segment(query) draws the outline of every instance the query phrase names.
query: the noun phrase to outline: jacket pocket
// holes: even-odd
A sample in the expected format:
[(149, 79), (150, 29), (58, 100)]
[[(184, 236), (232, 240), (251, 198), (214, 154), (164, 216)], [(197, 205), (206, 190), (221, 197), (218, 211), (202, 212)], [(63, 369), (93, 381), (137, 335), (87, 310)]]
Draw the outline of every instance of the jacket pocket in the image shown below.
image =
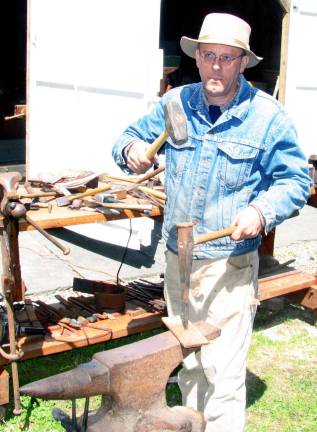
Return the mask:
[(234, 142), (220, 142), (218, 145), (219, 156), (218, 154), (218, 165), (217, 176), (221, 183), (230, 189), (240, 188), (249, 176), (256, 157), (259, 151), (257, 147), (250, 145)]
[(166, 163), (172, 176), (176, 177), (176, 179), (180, 179), (183, 173), (189, 169), (190, 169), (192, 163), (195, 156), (195, 150), (197, 146), (201, 145), (201, 140), (196, 140), (189, 136), (187, 142), (180, 144), (174, 143), (171, 138), (168, 139), (165, 154), (166, 152)]

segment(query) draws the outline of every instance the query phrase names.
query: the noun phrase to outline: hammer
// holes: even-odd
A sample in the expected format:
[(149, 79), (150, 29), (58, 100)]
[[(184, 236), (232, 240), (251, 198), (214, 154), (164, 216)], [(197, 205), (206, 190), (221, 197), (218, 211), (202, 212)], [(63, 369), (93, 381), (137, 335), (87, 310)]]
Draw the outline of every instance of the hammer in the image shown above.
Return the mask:
[(105, 186), (97, 188), (91, 189), (87, 189), (85, 192), (78, 194), (69, 195), (61, 197), (56, 198), (56, 203), (58, 207), (66, 206), (71, 204), (72, 201), (89, 196), (95, 195), (95, 194), (109, 190), (112, 187), (109, 185), (105, 185)]
[(188, 138), (187, 125), (185, 116), (182, 109), (177, 102), (173, 101), (168, 101), (164, 106), (165, 125), (165, 129), (146, 151), (146, 155), (149, 160), (152, 160), (157, 152), (161, 147), (169, 136), (170, 136), (173, 141), (175, 145), (181, 145), (185, 143)]
[[(182, 348), (179, 342), (171, 332), (168, 331), (118, 348), (97, 353), (90, 362), (80, 365), (75, 369), (28, 384), (21, 388), (22, 393), (35, 397), (58, 400), (71, 400), (98, 395), (104, 395), (103, 402), (98, 410), (88, 416), (88, 424), (87, 431), (94, 432), (102, 432), (106, 430), (110, 432), (121, 431), (129, 432), (138, 431), (161, 431), (165, 430), (202, 432), (204, 428), (203, 415), (190, 408), (182, 407), (167, 407), (166, 402), (165, 391), (168, 379), (173, 370), (194, 350), (187, 350)], [(200, 332), (209, 340), (215, 339), (220, 334), (220, 330), (207, 323), (195, 323)]]

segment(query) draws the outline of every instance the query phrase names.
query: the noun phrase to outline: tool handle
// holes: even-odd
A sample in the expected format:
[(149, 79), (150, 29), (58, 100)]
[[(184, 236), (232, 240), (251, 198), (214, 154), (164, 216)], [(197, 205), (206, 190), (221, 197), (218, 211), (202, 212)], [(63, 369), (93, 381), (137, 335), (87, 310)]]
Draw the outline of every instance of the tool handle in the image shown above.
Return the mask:
[(210, 232), (197, 237), (194, 240), (194, 245), (197, 245), (205, 242), (214, 240), (225, 237), (225, 236), (229, 236), (234, 232), (235, 228), (234, 226), (229, 226), (229, 227), (219, 230)]
[(24, 194), (19, 194), (19, 198), (32, 198), (49, 197), (54, 197), (57, 195), (56, 192), (52, 191), (53, 192), (35, 192)]
[(117, 209), (137, 210), (141, 210), (139, 211), (146, 210), (153, 210), (153, 206), (150, 204), (137, 204), (121, 202), (122, 203), (98, 203), (98, 206), (100, 206), (104, 208)]
[(23, 216), (25, 217), (26, 221), (30, 224), (57, 247), (62, 251), (64, 255), (68, 255), (70, 253), (70, 249), (69, 248), (64, 246), (51, 235), (46, 232), (41, 226), (27, 215)]
[(145, 186), (137, 186), (137, 189), (145, 193), (153, 196), (162, 200), (165, 200), (166, 198), (166, 197), (165, 193), (151, 188), (149, 188)]
[(68, 196), (68, 200), (71, 201), (72, 201), (75, 199), (79, 199), (87, 196), (91, 196), (101, 192), (107, 191), (107, 190), (111, 189), (111, 186), (109, 185), (105, 185), (107, 186), (99, 187), (100, 188), (87, 189), (85, 192), (78, 194), (70, 196)]
[(138, 184), (143, 182), (157, 175), (163, 171), (164, 171), (165, 167), (163, 166), (159, 166), (158, 168), (153, 171), (152, 171), (148, 173), (143, 176), (136, 179), (135, 182), (136, 183)]
[(165, 129), (159, 136), (151, 145), (147, 150), (146, 153), (146, 157), (150, 160), (152, 160), (157, 152), (162, 146), (168, 137), (169, 135), (167, 131)]
[(164, 171), (165, 167), (161, 166), (156, 169), (155, 170), (145, 174), (145, 175), (140, 177), (128, 176), (124, 177), (118, 176), (109, 175), (105, 175), (105, 177), (114, 180), (122, 181), (139, 184), (155, 176), (163, 171)]

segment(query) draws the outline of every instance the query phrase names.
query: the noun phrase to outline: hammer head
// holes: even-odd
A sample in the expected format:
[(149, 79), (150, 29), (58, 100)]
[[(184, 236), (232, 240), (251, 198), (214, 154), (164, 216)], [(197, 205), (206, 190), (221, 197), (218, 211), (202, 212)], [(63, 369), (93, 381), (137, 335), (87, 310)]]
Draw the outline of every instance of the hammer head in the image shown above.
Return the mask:
[(185, 143), (188, 138), (187, 125), (186, 118), (182, 109), (179, 104), (175, 101), (169, 101), (164, 105), (165, 125), (166, 130), (173, 141), (175, 145), (181, 145)]

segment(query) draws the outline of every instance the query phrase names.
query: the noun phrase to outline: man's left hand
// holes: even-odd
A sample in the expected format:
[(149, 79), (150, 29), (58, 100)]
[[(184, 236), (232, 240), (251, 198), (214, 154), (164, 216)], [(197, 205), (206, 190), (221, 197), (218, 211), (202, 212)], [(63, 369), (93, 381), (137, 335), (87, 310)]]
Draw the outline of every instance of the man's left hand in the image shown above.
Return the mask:
[(232, 225), (235, 226), (235, 229), (231, 236), (232, 239), (237, 241), (247, 239), (253, 238), (257, 237), (264, 227), (259, 213), (253, 206), (249, 206), (236, 215), (232, 222)]

